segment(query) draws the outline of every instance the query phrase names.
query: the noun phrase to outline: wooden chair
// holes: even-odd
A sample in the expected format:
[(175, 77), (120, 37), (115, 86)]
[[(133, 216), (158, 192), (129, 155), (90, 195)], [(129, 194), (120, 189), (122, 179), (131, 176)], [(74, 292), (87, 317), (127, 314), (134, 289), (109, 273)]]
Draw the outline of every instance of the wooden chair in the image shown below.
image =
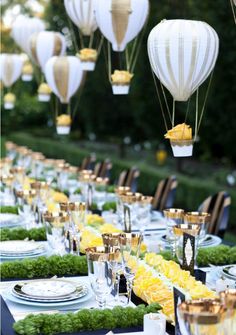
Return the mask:
[(94, 168), (96, 160), (96, 156), (91, 154), (90, 156), (85, 157), (82, 161), (80, 168), (80, 170), (94, 170)]
[(117, 184), (119, 186), (129, 186), (132, 192), (136, 192), (137, 190), (138, 182), (138, 178), (140, 174), (140, 170), (135, 167), (133, 167), (128, 170), (123, 170), (120, 174)]
[(164, 209), (173, 207), (174, 200), (178, 183), (175, 176), (171, 176), (161, 181), (160, 181), (157, 186), (155, 194), (153, 200), (152, 207), (154, 210), (163, 211)]
[(211, 214), (209, 226), (208, 224), (208, 233), (211, 234), (217, 235), (221, 237), (223, 237), (228, 225), (229, 215), (229, 211), (231, 202), (231, 198), (229, 194), (225, 191), (221, 191), (212, 196), (210, 196), (199, 206), (198, 211), (205, 212)]

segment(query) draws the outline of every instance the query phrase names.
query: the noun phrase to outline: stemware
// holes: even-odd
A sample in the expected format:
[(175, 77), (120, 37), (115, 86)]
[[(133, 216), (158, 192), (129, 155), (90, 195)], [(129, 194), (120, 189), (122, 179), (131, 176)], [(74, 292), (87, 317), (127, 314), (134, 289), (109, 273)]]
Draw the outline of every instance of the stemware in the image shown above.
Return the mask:
[[(122, 304), (121, 303), (119, 297), (120, 276), (122, 272), (123, 269), (121, 257), (118, 258), (110, 261), (109, 260), (109, 265), (112, 270), (114, 279), (113, 281), (114, 301), (114, 305)], [(109, 250), (111, 248), (115, 249), (120, 250), (120, 243), (119, 241), (120, 237), (120, 233), (105, 233), (103, 234), (102, 235), (103, 242), (105, 249), (105, 250)]]
[(142, 196), (139, 202), (138, 201), (137, 214), (137, 225), (141, 234), (143, 235), (143, 239), (144, 237), (146, 228), (151, 221), (151, 206), (153, 198), (154, 197), (148, 196)]
[[(125, 194), (121, 194), (120, 197), (122, 204), (123, 211), (122, 216), (122, 222), (124, 227), (124, 231), (127, 232), (131, 232), (131, 230), (136, 224), (137, 226), (137, 221), (138, 205), (142, 197), (142, 193), (138, 193), (126, 192)], [(128, 217), (127, 218), (126, 213), (128, 213)]]
[(128, 305), (131, 300), (131, 296), (133, 284), (133, 282), (138, 265), (138, 261), (139, 257), (141, 244), (142, 240), (142, 235), (138, 233), (121, 233), (119, 238), (120, 250), (122, 258), (122, 263), (124, 275), (126, 279), (127, 285), (127, 303)]
[(45, 225), (46, 231), (47, 240), (52, 249), (53, 249), (54, 253), (61, 255), (65, 254), (65, 224), (68, 222), (69, 218), (65, 213), (57, 212), (55, 213), (47, 212), (43, 214), (43, 221)]
[(200, 243), (205, 239), (208, 226), (208, 225), (210, 221), (210, 214), (205, 212), (188, 212), (184, 214), (184, 222), (187, 224), (196, 224), (200, 225), (199, 241)]
[(111, 292), (113, 284), (113, 279), (112, 270), (109, 266), (109, 262), (114, 261), (119, 257), (119, 250), (111, 248), (99, 247), (94, 247), (92, 248), (88, 248), (85, 250), (86, 252), (88, 267), (88, 274), (91, 286), (95, 294), (96, 298), (99, 308), (103, 309), (106, 304), (106, 300), (108, 296)]
[(184, 233), (186, 233), (195, 237), (195, 244), (194, 263), (195, 265), (196, 261), (198, 246), (200, 230), (200, 226), (196, 224), (180, 224), (173, 227), (173, 231), (175, 236), (176, 248), (175, 246), (176, 255), (181, 265), (183, 261), (183, 244), (184, 240), (183, 235), (184, 237)]
[(216, 335), (229, 334), (234, 334), (229, 332), (225, 332), (225, 328), (226, 310), (225, 306), (219, 300), (215, 299), (202, 299), (198, 300), (188, 301), (182, 303), (178, 306), (179, 324), (182, 335), (207, 335), (212, 334)]
[(221, 301), (227, 309), (227, 313), (226, 311), (227, 317), (225, 323), (226, 334), (236, 334), (236, 289), (230, 289), (220, 292), (220, 299)]
[(98, 205), (98, 209), (102, 209), (103, 204), (106, 202), (106, 188), (109, 181), (109, 180), (110, 179), (106, 178), (97, 177), (94, 182), (95, 186), (94, 195), (94, 200), (97, 204)]
[(163, 213), (166, 220), (166, 240), (170, 247), (173, 258), (174, 257), (176, 252), (175, 248), (176, 244), (176, 237), (173, 230), (174, 226), (183, 223), (184, 209), (170, 208), (164, 210)]

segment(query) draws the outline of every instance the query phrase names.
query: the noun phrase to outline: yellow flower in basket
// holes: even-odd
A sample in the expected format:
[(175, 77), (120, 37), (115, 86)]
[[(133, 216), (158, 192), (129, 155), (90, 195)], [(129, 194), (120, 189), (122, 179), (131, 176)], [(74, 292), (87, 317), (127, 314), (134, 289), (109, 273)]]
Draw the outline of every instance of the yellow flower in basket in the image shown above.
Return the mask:
[(171, 129), (165, 134), (165, 138), (168, 139), (176, 141), (180, 140), (192, 140), (192, 128), (188, 125), (184, 123), (177, 125)]
[(65, 114), (61, 114), (63, 115), (58, 116), (56, 120), (57, 126), (70, 126), (72, 122), (70, 115)]
[(68, 198), (64, 193), (60, 192), (54, 192), (52, 196), (53, 196), (53, 198), (54, 202), (58, 203), (63, 202), (67, 202), (68, 200)]
[(79, 57), (81, 61), (90, 61), (95, 62), (97, 58), (97, 51), (94, 49), (88, 48), (84, 48), (79, 51), (78, 57)]
[(112, 83), (118, 85), (125, 85), (129, 84), (133, 76), (134, 75), (127, 71), (125, 71), (115, 70), (113, 74), (111, 76)]
[(114, 225), (107, 223), (103, 224), (99, 229), (99, 230), (101, 234), (108, 233), (120, 233), (123, 232), (114, 226)]
[(12, 93), (9, 93), (5, 94), (4, 98), (4, 102), (7, 103), (8, 102), (9, 103), (13, 103), (14, 104), (16, 99), (15, 95)]
[(40, 85), (38, 89), (38, 94), (45, 94), (50, 95), (52, 91), (51, 90), (51, 89), (48, 84), (44, 83), (40, 84)]

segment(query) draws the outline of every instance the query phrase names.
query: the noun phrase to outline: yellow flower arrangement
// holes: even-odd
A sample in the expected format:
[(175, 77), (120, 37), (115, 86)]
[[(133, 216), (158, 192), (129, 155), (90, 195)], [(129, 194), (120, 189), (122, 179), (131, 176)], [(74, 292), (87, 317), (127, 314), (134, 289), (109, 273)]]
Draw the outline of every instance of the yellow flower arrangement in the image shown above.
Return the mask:
[(90, 61), (95, 62), (97, 58), (97, 51), (94, 49), (88, 48), (84, 48), (79, 51), (78, 57), (79, 57), (81, 61)]
[(119, 85), (129, 85), (131, 80), (133, 76), (134, 75), (127, 71), (125, 71), (115, 70), (113, 74), (111, 76), (112, 84)]
[(72, 122), (71, 117), (70, 115), (64, 114), (60, 114), (62, 115), (58, 116), (56, 120), (57, 126), (70, 126)]
[(40, 85), (38, 89), (38, 94), (41, 94), (50, 95), (52, 91), (51, 90), (51, 89), (48, 84), (44, 83), (40, 84)]
[(15, 95), (12, 93), (9, 93), (5, 94), (4, 98), (4, 102), (7, 103), (13, 103), (14, 104), (16, 99)]
[(177, 125), (171, 129), (165, 134), (165, 138), (174, 141), (188, 140), (192, 140), (192, 128), (188, 125), (184, 123)]

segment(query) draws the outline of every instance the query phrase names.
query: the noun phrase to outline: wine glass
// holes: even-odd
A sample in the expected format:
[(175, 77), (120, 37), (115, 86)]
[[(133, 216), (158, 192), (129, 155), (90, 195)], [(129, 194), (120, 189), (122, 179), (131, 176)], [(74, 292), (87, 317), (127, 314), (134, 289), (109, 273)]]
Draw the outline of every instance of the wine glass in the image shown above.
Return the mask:
[(47, 240), (50, 246), (56, 254), (63, 255), (66, 253), (65, 248), (65, 224), (68, 222), (69, 218), (65, 213), (57, 213), (59, 212), (53, 213), (47, 212), (43, 214), (43, 221), (45, 225), (46, 231)]
[(154, 197), (148, 196), (142, 196), (139, 202), (138, 201), (137, 214), (137, 225), (141, 234), (143, 235), (143, 239), (144, 237), (146, 228), (151, 221), (151, 206), (153, 198)]
[(236, 289), (230, 289), (220, 292), (220, 299), (221, 301), (227, 309), (227, 313), (226, 311), (227, 316), (225, 322), (225, 328), (226, 334), (236, 334)]
[(99, 308), (103, 309), (106, 304), (106, 300), (108, 296), (111, 292), (113, 284), (113, 279), (112, 270), (109, 266), (109, 261), (116, 260), (119, 256), (119, 251), (111, 248), (108, 249), (104, 247), (94, 247), (92, 248), (86, 248), (86, 252), (88, 267), (88, 274), (91, 286), (95, 294), (97, 303)]
[(225, 332), (225, 328), (226, 310), (225, 306), (217, 299), (199, 299), (201, 300), (186, 301), (180, 304), (177, 309), (180, 330), (183, 335), (207, 335), (212, 334), (216, 335), (229, 334), (233, 334), (233, 331), (229, 332)]
[(210, 221), (210, 214), (205, 212), (186, 212), (184, 216), (184, 222), (187, 224), (196, 224), (200, 226), (199, 241), (199, 243), (203, 242), (206, 236), (207, 228)]
[(176, 237), (173, 231), (174, 226), (183, 223), (184, 210), (182, 209), (171, 208), (163, 210), (163, 213), (166, 220), (166, 239), (170, 247), (173, 258), (174, 257), (176, 252), (175, 248), (176, 242)]
[(140, 248), (142, 240), (142, 235), (138, 233), (121, 233), (119, 238), (120, 250), (122, 258), (122, 263), (125, 279), (126, 277), (127, 287), (127, 303), (128, 305), (131, 300), (131, 296), (133, 284), (133, 282), (138, 265), (138, 260), (140, 252)]
[[(109, 265), (112, 270), (114, 279), (113, 281), (114, 301), (114, 305), (122, 304), (121, 303), (119, 297), (120, 276), (122, 272), (123, 267), (122, 264), (122, 260), (120, 256), (119, 258), (109, 261)], [(111, 248), (115, 249), (120, 250), (120, 242), (119, 244), (120, 233), (105, 233), (103, 234), (102, 235), (103, 243), (106, 250), (108, 250)]]

